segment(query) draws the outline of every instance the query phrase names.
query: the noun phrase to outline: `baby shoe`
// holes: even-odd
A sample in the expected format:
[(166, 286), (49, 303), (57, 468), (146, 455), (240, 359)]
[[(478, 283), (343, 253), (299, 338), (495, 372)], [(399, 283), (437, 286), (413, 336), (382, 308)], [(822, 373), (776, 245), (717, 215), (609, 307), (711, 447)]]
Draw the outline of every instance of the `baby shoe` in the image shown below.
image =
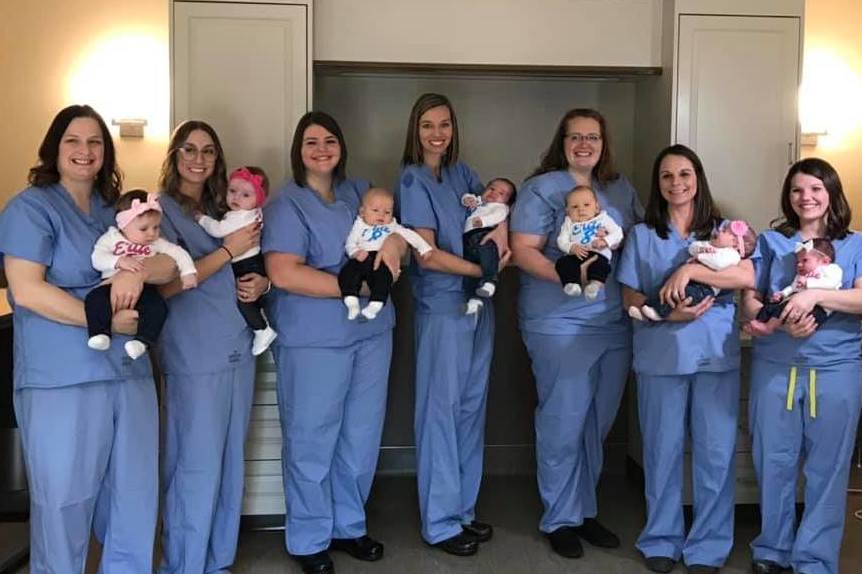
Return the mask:
[(574, 297), (581, 295), (582, 289), (580, 285), (576, 283), (568, 283), (563, 287), (564, 292), (568, 295)]
[(252, 348), (252, 352), (254, 356), (258, 356), (268, 349), (271, 344), (277, 337), (277, 333), (268, 325), (265, 329), (255, 330)]
[(94, 350), (104, 351), (110, 349), (111, 339), (108, 335), (104, 334), (99, 334), (94, 336), (93, 336), (88, 339), (88, 347)]

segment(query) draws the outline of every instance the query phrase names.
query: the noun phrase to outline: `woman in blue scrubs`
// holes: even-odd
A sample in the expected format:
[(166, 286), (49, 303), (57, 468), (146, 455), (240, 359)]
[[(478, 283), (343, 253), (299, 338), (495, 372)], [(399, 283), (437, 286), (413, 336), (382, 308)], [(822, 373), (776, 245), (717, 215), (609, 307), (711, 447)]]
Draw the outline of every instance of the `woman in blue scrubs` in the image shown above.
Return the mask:
[[(852, 215), (836, 171), (825, 161), (810, 157), (791, 166), (783, 185), (781, 197), (782, 219), (759, 239), (759, 257), (755, 258), (757, 290), (746, 292), (744, 302), (747, 317), (755, 317), (764, 300), (793, 279), (795, 272), (795, 251), (797, 244), (819, 236), (830, 239), (837, 255), (835, 261), (843, 270), (843, 288), (837, 291), (812, 289), (793, 295), (784, 310), (785, 327), (771, 336), (755, 338), (749, 404), (754, 463), (760, 487), (761, 532), (752, 543), (754, 573), (777, 574), (787, 568), (803, 574), (837, 574), (843, 532), (849, 469), (862, 399), (862, 365), (860, 361), (860, 316), (862, 312), (862, 236), (849, 230)], [(800, 462), (805, 479), (804, 514), (796, 526), (795, 504)], [(815, 304), (833, 312), (818, 330), (810, 313)]]
[(565, 218), (565, 196), (578, 184), (592, 187), (602, 208), (626, 231), (642, 216), (642, 207), (630, 182), (615, 170), (605, 118), (592, 109), (572, 109), (562, 117), (540, 165), (519, 192), (512, 216), (512, 256), (522, 272), (519, 305), (520, 328), (532, 362), (539, 400), (535, 415), (538, 484), (544, 510), (539, 527), (547, 536), (554, 552), (573, 559), (582, 556), (581, 537), (597, 547), (618, 547), (619, 539), (597, 521), (596, 490), (603, 463), (603, 441), (614, 422), (629, 371), (631, 356), (630, 322), (622, 316), (619, 286), (611, 275), (600, 298), (594, 302), (564, 294), (554, 263), (562, 254), (557, 247), (556, 237)]
[[(682, 556), (689, 573), (718, 572), (732, 549), (733, 538), (735, 465), (734, 460), (737, 429), (740, 349), (733, 294), (730, 290), (693, 306), (685, 297), (684, 288), (691, 279), (725, 290), (751, 288), (755, 279), (750, 259), (719, 273), (697, 264), (687, 264), (689, 243), (706, 239), (723, 221), (711, 195), (703, 167), (696, 153), (683, 145), (673, 145), (660, 152), (654, 164), (651, 189), (644, 221), (631, 230), (617, 270), (617, 279), (623, 286), (624, 307), (643, 305), (647, 297), (658, 295), (675, 307), (665, 322), (634, 322), (634, 370), (637, 376), (639, 417), (642, 436), (647, 522), (636, 544), (651, 571), (668, 573)], [(687, 536), (684, 530), (682, 502), (684, 450), (687, 432), (691, 433), (694, 519)]]
[[(273, 349), (277, 370), (277, 391), (283, 443), (282, 459), (286, 512), (285, 537), (287, 550), (308, 574), (323, 574), (335, 571), (328, 550), (340, 550), (360, 560), (375, 561), (383, 557), (383, 545), (367, 535), (364, 507), (375, 472), (385, 413), (394, 320), (394, 308), (388, 303), (374, 321), (348, 321), (337, 280), (339, 270), (347, 260), (344, 246), (369, 183), (346, 178), (347, 149), (341, 130), (333, 118), (323, 112), (310, 112), (301, 118), (295, 130), (291, 153), (292, 180), (271, 199), (264, 211), (265, 224), (262, 245), (267, 271), (275, 287), (268, 315), (279, 336)], [(386, 264), (396, 279), (400, 271), (400, 255), (405, 251), (403, 240), (387, 241), (380, 251), (378, 264)]]
[[(29, 171), (29, 187), (13, 198), (0, 216), (0, 253), (9, 285), (9, 299), (14, 311), (14, 406), (21, 430), (31, 494), (31, 532), (30, 573), (83, 572), (97, 501), (103, 502), (101, 571), (150, 572), (158, 501), (158, 419), (155, 392), (149, 361), (131, 361), (122, 349), (129, 337), (120, 336), (106, 353), (88, 349), (83, 297), (102, 280), (89, 260), (95, 240), (114, 223), (113, 203), (119, 197), (121, 181), (110, 132), (101, 117), (89, 106), (75, 106), (61, 110), (52, 122), (39, 149), (39, 163)], [(132, 308), (144, 282), (159, 279), (155, 267), (140, 274), (121, 272), (111, 291), (115, 310), (112, 332), (130, 335), (136, 331), (136, 313)], [(161, 279), (168, 280), (175, 271), (167, 271)]]
[(268, 280), (254, 273), (235, 281), (230, 264), (232, 257), (259, 243), (259, 225), (246, 226), (221, 240), (210, 237), (193, 219), (196, 211), (218, 219), (225, 212), (226, 166), (222, 147), (213, 128), (200, 120), (180, 123), (172, 135), (159, 182), (163, 213), (161, 235), (186, 249), (195, 261), (199, 283), (196, 289), (182, 291), (178, 280), (164, 288), (170, 312), (160, 338), (160, 361), (165, 377), (166, 427), (162, 484), (164, 494), (161, 572), (190, 574), (225, 572), (233, 563), (236, 551), (244, 481), (244, 447), (253, 394), (255, 363), (251, 353), (252, 335), (236, 306), (236, 300), (259, 297), (268, 287)]
[[(423, 538), (426, 542), (454, 555), (466, 556), (476, 553), (479, 543), (491, 539), (493, 527), (475, 520), (475, 507), (482, 475), (486, 399), (494, 338), (494, 311), (490, 299), (476, 315), (464, 315), (463, 276), (481, 277), (481, 267), (462, 258), (462, 234), (467, 212), (460, 202), (464, 193), (480, 193), (483, 186), (474, 171), (458, 160), (459, 136), (455, 113), (448, 98), (437, 94), (424, 94), (417, 99), (411, 112), (397, 193), (401, 222), (414, 229), (435, 248), (427, 258), (417, 258), (411, 269), (411, 280), (415, 301), (416, 395), (414, 427), (417, 450), (417, 473)], [(501, 266), (509, 259), (506, 253)]]

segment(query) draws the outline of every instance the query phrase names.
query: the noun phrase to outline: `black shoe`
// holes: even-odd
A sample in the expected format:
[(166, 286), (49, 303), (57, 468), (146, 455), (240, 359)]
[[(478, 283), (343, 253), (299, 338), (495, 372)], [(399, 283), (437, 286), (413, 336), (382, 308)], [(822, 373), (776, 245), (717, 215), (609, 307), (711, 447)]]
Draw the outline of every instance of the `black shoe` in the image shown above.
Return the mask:
[(675, 566), (676, 560), (668, 557), (658, 556), (654, 556), (652, 557), (645, 557), (645, 563), (647, 568), (651, 571), (665, 574), (671, 572)]
[(304, 574), (334, 574), (334, 565), (327, 551), (323, 551), (309, 555), (291, 555), (300, 565)]
[(691, 565), (686, 565), (686, 570), (688, 574), (717, 574), (720, 570), (720, 568), (715, 566), (696, 564)]
[(379, 560), (383, 557), (384, 549), (383, 544), (366, 535), (358, 538), (351, 538), (341, 539), (335, 538), (331, 540), (330, 550), (341, 551), (345, 552), (354, 558), (365, 561), (375, 561)]
[(471, 523), (462, 525), (463, 532), (473, 537), (477, 542), (482, 543), (489, 541), (493, 536), (493, 528), (490, 524), (479, 522), (474, 520)]
[(552, 532), (547, 534), (552, 549), (558, 554), (567, 558), (580, 558), (583, 554), (583, 549), (574, 527), (566, 526), (557, 529)]
[(458, 534), (449, 538), (431, 545), (455, 556), (470, 556), (475, 554), (478, 549), (478, 542), (474, 537), (464, 531)]
[(615, 534), (603, 526), (595, 518), (585, 518), (583, 524), (574, 528), (578, 536), (594, 546), (605, 548), (616, 548), (620, 546), (620, 540)]
[(754, 574), (782, 574), (786, 569), (774, 561), (766, 560), (756, 560), (752, 562), (752, 567), (751, 569)]

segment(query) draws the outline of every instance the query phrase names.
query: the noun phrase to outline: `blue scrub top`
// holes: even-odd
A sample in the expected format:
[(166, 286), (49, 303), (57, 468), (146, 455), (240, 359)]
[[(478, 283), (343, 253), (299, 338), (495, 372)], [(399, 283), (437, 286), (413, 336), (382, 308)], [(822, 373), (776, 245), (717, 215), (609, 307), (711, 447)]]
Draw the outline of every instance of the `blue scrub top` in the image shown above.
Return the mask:
[[(302, 257), (309, 266), (336, 276), (348, 259), (345, 252), (345, 242), (357, 216), (362, 197), (369, 187), (367, 182), (359, 180), (343, 180), (334, 187), (335, 201), (329, 205), (312, 189), (290, 182), (272, 197), (264, 209), (264, 225), (261, 245), (263, 253), (273, 252), (288, 253)], [(290, 347), (334, 347), (346, 346), (390, 330), (394, 325), (394, 310), (390, 302), (373, 321), (347, 320), (347, 311), (341, 299), (312, 297), (273, 288), (269, 301), (269, 318), (279, 335), (275, 344)]]
[[(859, 361), (862, 341), (859, 316), (835, 311), (810, 337), (800, 339), (792, 337), (781, 329), (769, 336), (754, 338), (753, 356), (757, 359), (789, 365), (824, 367), (842, 363)], [(759, 254), (752, 258), (755, 267), (757, 290), (766, 298), (786, 287), (796, 276), (795, 246), (802, 239), (798, 233), (788, 238), (776, 230), (762, 232), (758, 240)], [(836, 262), (843, 270), (842, 290), (852, 288), (854, 281), (862, 275), (862, 234), (850, 233), (843, 239), (831, 241), (836, 253)]]
[[(723, 291), (716, 299), (712, 307), (699, 319), (688, 322), (669, 322), (634, 321), (633, 351), (635, 372), (650, 375), (685, 375), (700, 372), (724, 372), (739, 368), (740, 354), (739, 335), (735, 320), (735, 305), (732, 291)], [(687, 238), (682, 238), (671, 224), (667, 239), (661, 239), (653, 229), (642, 223), (632, 227), (617, 268), (617, 281), (649, 297), (655, 297), (665, 282), (675, 270), (689, 259), (688, 247), (696, 239), (691, 232)]]
[[(62, 185), (56, 184), (45, 187), (30, 187), (14, 197), (0, 214), (0, 255), (7, 255), (45, 265), (45, 281), (82, 301), (88, 292), (101, 282), (101, 273), (92, 268), (91, 255), (95, 242), (114, 222), (115, 211), (95, 191), (91, 194), (89, 215), (83, 213)], [(151, 376), (150, 362), (146, 359), (134, 361), (126, 355), (122, 346), (129, 338), (118, 334), (108, 351), (94, 351), (87, 346), (87, 328), (59, 323), (16, 305), (9, 290), (9, 302), (13, 309), (14, 347), (14, 389), (29, 387), (54, 388), (99, 381), (113, 381)]]
[[(183, 291), (167, 300), (169, 313), (159, 340), (161, 365), (166, 374), (204, 374), (222, 372), (250, 359), (252, 334), (237, 308), (236, 281), (230, 264), (226, 264), (195, 288)], [(160, 194), (160, 202), (163, 212), (161, 227), (162, 237), (184, 248), (196, 260), (218, 249), (223, 240), (211, 237), (174, 199), (166, 194)]]
[[(441, 179), (437, 180), (430, 168), (424, 165), (408, 165), (402, 169), (396, 189), (401, 224), (411, 228), (426, 228), (435, 231), (436, 247), (463, 258), (463, 229), (469, 210), (461, 204), (461, 198), (465, 193), (481, 194), (483, 186), (476, 173), (463, 162), (441, 169)], [(410, 269), (411, 284), (418, 311), (426, 313), (460, 313), (464, 303), (463, 276), (428, 270), (413, 262)]]
[[(561, 285), (537, 278), (526, 272), (521, 272), (521, 284), (519, 300), (519, 316), (521, 328), (526, 331), (543, 334), (592, 335), (626, 335), (629, 330), (629, 322), (622, 310), (620, 287), (611, 272), (598, 299), (591, 302), (582, 297), (570, 297), (563, 292)], [(517, 196), (510, 225), (511, 232), (547, 237), (542, 253), (553, 263), (565, 254), (558, 249), (557, 237), (565, 219), (565, 197), (575, 186), (575, 180), (566, 169), (539, 175), (526, 181)], [(643, 218), (643, 209), (633, 187), (624, 176), (603, 185), (594, 179), (591, 185), (597, 196), (602, 209), (628, 234), (630, 227)], [(617, 263), (620, 250), (614, 250), (612, 270)]]

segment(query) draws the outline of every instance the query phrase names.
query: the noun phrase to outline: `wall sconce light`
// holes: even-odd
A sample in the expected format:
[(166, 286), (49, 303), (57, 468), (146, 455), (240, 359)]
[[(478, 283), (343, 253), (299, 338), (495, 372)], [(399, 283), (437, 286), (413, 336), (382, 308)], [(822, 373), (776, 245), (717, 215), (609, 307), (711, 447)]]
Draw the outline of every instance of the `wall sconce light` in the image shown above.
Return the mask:
[(124, 118), (122, 119), (112, 119), (112, 125), (119, 126), (119, 134), (121, 138), (144, 138), (144, 128), (147, 124), (147, 119), (138, 119)]
[(801, 136), (800, 143), (802, 147), (817, 147), (819, 140), (820, 136), (827, 136), (828, 134), (827, 130), (823, 129), (819, 131), (803, 132), (802, 131)]

